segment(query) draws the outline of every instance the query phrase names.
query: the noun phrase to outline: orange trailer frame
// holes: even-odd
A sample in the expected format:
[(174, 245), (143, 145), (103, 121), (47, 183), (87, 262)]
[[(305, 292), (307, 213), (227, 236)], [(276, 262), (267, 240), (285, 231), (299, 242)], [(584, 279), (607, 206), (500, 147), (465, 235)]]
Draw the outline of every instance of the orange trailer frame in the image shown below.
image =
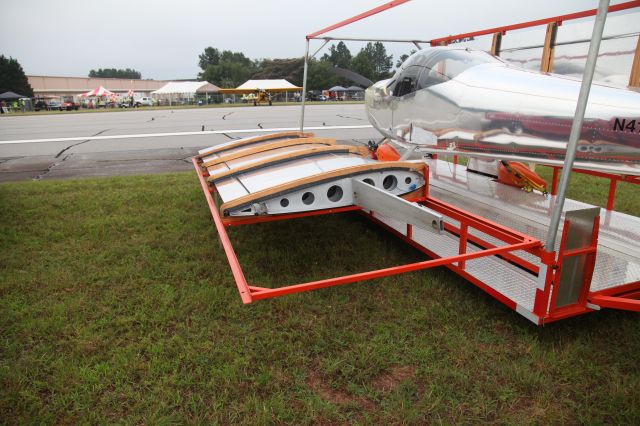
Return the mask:
[[(594, 221), (591, 242), (588, 247), (575, 250), (565, 250), (566, 238), (571, 222), (565, 219), (562, 241), (557, 260), (554, 252), (546, 252), (541, 242), (537, 239), (469, 212), (430, 196), (428, 192), (429, 178), (428, 169), (425, 170), (425, 190), (422, 196), (412, 200), (460, 223), (460, 227), (445, 222), (445, 231), (459, 238), (458, 255), (442, 257), (412, 239), (413, 227), (407, 223), (404, 234), (381, 221), (374, 211), (364, 211), (360, 206), (353, 206), (299, 213), (267, 216), (222, 217), (213, 196), (217, 191), (215, 185), (206, 181), (207, 172), (203, 169), (200, 159), (193, 157), (192, 161), (233, 275), (242, 302), (246, 304), (259, 300), (396, 275), (441, 266), (446, 267), (483, 290), (513, 310), (518, 311), (518, 303), (465, 271), (466, 261), (492, 256), (496, 256), (535, 275), (541, 274), (540, 268), (514, 253), (523, 250), (539, 258), (545, 267), (544, 287), (536, 290), (533, 315), (527, 317), (538, 325), (596, 310), (592, 303), (597, 303), (601, 306), (640, 311), (640, 302), (629, 298), (640, 293), (640, 281), (625, 286), (594, 293), (588, 291), (590, 275), (586, 275), (582, 293), (578, 303), (558, 308), (554, 307), (558, 286), (553, 284), (559, 281), (563, 262), (567, 257), (588, 254), (588, 269), (593, 272), (597, 243), (599, 216)], [(267, 222), (338, 213), (357, 212), (429, 257), (427, 260), (343, 276), (273, 288), (264, 287), (247, 281), (226, 228)], [(469, 229), (474, 229), (501, 241), (503, 245), (498, 246), (470, 233)], [(477, 251), (467, 251), (471, 243)]]

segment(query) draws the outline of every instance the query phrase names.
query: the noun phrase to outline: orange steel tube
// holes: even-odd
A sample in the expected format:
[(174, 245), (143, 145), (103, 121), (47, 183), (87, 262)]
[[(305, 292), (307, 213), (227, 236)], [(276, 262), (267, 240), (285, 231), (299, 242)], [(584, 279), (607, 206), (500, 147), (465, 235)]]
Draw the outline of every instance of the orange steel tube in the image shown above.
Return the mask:
[(425, 206), (459, 221), (466, 221), (471, 227), (500, 239), (501, 240), (508, 243), (531, 240), (531, 237), (527, 235), (466, 211), (461, 210), (452, 205), (430, 196), (427, 202), (423, 203)]
[[(525, 269), (534, 274), (538, 274), (540, 269), (539, 267), (512, 253), (505, 253), (499, 256), (505, 260), (524, 268)], [(467, 241), (476, 245), (484, 249), (497, 247), (495, 245), (476, 237), (470, 233), (467, 233)], [(444, 226), (445, 231), (449, 232), (459, 237), (461, 232), (460, 228), (446, 222)]]
[[(460, 228), (459, 245), (459, 254), (467, 253), (466, 252), (467, 247), (468, 229), (468, 225), (463, 223)], [(465, 269), (465, 261), (459, 261), (457, 266), (461, 269)]]
[(315, 38), (330, 31), (334, 30), (358, 21), (379, 13), (403, 4), (408, 2), (410, 0), (394, 0), (347, 19), (307, 35), (306, 38), (309, 39)]
[(368, 280), (440, 266), (449, 265), (453, 263), (463, 261), (501, 254), (507, 252), (531, 248), (541, 245), (538, 240), (529, 241), (461, 255), (444, 258), (435, 259), (372, 271), (294, 285), (265, 290), (252, 293), (253, 300), (263, 299), (307, 291), (355, 282)]
[(621, 297), (605, 296), (599, 295), (591, 297), (591, 302), (605, 308), (611, 308), (631, 311), (640, 312), (640, 300), (636, 300), (628, 298)]
[(617, 185), (617, 180), (612, 178), (610, 181), (610, 185), (609, 190), (607, 204), (605, 209), (609, 211), (613, 210), (615, 200), (615, 196)]
[(191, 159), (195, 169), (196, 169), (199, 180), (209, 207), (222, 244), (239, 291), (243, 303), (247, 304), (252, 302), (251, 290), (245, 278), (234, 251), (221, 219), (217, 208), (209, 190), (208, 185), (203, 176), (197, 159), (195, 157)]
[[(431, 40), (431, 45), (436, 46), (442, 43), (448, 43), (451, 41), (470, 37), (474, 37), (493, 34), (498, 32), (504, 34), (508, 31), (544, 25), (551, 23), (561, 23), (566, 21), (573, 20), (596, 15), (598, 9), (591, 9), (584, 11), (537, 20), (511, 25), (499, 27), (478, 31), (454, 35)], [(613, 5), (608, 8), (609, 13), (637, 7), (640, 7), (640, 0), (635, 0), (624, 3)]]

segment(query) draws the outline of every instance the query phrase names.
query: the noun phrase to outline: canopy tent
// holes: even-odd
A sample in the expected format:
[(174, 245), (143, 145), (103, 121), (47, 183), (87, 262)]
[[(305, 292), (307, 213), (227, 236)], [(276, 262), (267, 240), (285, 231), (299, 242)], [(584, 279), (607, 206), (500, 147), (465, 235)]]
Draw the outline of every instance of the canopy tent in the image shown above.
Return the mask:
[(187, 99), (190, 104), (196, 94), (204, 94), (208, 104), (209, 100), (209, 94), (220, 92), (220, 88), (206, 81), (184, 81), (182, 82), (170, 82), (155, 91), (151, 92), (151, 95), (158, 100), (162, 99), (168, 101), (169, 106), (176, 102)]
[(10, 91), (8, 91), (1, 94), (0, 95), (0, 100), (16, 100), (24, 98), (28, 98), (27, 97), (22, 95), (16, 94), (17, 93)]
[(333, 92), (344, 92), (348, 90), (344, 87), (342, 86), (334, 86), (329, 89), (328, 90), (328, 91)]
[(295, 91), (301, 91), (302, 88), (296, 86), (284, 79), (262, 79), (260, 80), (249, 80), (244, 83), (236, 88), (235, 90), (252, 91), (261, 91), (259, 90), (268, 91), (280, 92)]
[(357, 86), (354, 85), (347, 88), (346, 87), (346, 91), (351, 92), (360, 92), (364, 91), (364, 89), (358, 86)]
[(84, 97), (96, 97), (109, 96), (114, 95), (114, 92), (112, 92), (102, 86), (99, 86), (99, 87), (95, 89), (85, 93), (80, 94), (77, 96)]
[(155, 91), (151, 92), (154, 95), (190, 95), (192, 96), (197, 93), (201, 94), (204, 93), (217, 93), (220, 89), (220, 88), (206, 81), (188, 81), (184, 82), (170, 82)]

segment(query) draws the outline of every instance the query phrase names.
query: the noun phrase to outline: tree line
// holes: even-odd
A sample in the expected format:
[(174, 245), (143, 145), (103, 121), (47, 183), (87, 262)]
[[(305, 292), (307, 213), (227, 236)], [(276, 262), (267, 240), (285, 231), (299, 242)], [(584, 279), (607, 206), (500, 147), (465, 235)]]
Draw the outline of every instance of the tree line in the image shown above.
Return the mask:
[[(197, 77), (201, 80), (205, 80), (225, 88), (236, 87), (250, 79), (266, 79), (283, 78), (297, 86), (303, 85), (304, 58), (264, 59), (257, 60), (246, 57), (244, 53), (218, 49), (213, 47), (207, 47), (199, 57), (198, 65), (202, 70)], [(369, 43), (354, 56), (343, 42), (331, 45), (328, 52), (318, 59), (311, 59), (309, 63), (307, 83), (308, 90), (320, 90), (329, 88), (336, 85), (348, 86), (354, 83), (337, 76), (331, 69), (335, 66), (354, 71), (373, 81), (389, 78), (392, 74), (393, 60), (393, 55), (387, 54), (386, 49), (381, 42)]]
[[(205, 80), (225, 88), (236, 87), (249, 79), (266, 79), (283, 78), (298, 86), (302, 86), (304, 62), (303, 58), (265, 59), (250, 59), (242, 53), (208, 47), (199, 56), (199, 66), (202, 70), (198, 75), (199, 80)], [(353, 83), (336, 75), (331, 69), (335, 66), (354, 71), (373, 81), (384, 79), (392, 76), (393, 55), (389, 55), (381, 42), (369, 43), (354, 56), (343, 42), (332, 45), (322, 57), (310, 60), (308, 72), (307, 86), (309, 90), (322, 90), (336, 85), (349, 86)], [(21, 66), (16, 59), (0, 55), (0, 93), (10, 90), (29, 97), (33, 97), (33, 91)], [(105, 78), (142, 79), (142, 74), (134, 69), (99, 68), (90, 70), (88, 77)], [(400, 57), (396, 64), (397, 68), (409, 55), (405, 54)]]
[(141, 79), (141, 73), (133, 69), (128, 68), (124, 69), (106, 68), (102, 68), (95, 70), (91, 69), (87, 77), (94, 78), (110, 78), (133, 79)]

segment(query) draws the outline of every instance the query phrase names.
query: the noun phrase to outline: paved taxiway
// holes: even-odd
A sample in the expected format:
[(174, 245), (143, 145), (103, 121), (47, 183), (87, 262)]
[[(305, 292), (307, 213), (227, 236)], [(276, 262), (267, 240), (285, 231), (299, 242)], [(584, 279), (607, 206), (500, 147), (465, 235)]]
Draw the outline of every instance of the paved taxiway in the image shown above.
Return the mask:
[[(234, 130), (270, 128), (297, 127), (300, 115), (300, 106), (207, 108), (164, 110), (151, 110), (31, 116), (0, 117), (0, 181), (156, 173), (191, 169), (189, 158), (199, 149), (236, 138), (249, 136), (253, 133), (233, 133)], [(331, 104), (306, 107), (305, 126), (324, 128), (313, 131), (319, 136), (334, 137), (344, 142), (361, 143), (380, 137), (373, 128), (355, 129), (334, 129), (335, 126), (361, 126), (369, 124), (362, 104)], [(29, 143), (6, 143), (12, 141), (91, 136), (131, 135), (184, 132), (199, 132), (203, 130), (230, 131), (226, 134), (214, 134), (114, 139), (110, 140), (84, 140)]]

